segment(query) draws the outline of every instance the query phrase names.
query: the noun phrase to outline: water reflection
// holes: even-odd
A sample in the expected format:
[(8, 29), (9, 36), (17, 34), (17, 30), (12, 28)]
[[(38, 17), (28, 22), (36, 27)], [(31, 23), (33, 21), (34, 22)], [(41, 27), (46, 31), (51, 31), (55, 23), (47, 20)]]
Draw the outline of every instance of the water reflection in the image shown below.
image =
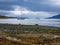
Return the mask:
[(0, 19), (0, 23), (5, 24), (3, 23), (14, 24), (20, 24), (29, 25), (33, 25), (37, 24), (47, 26), (53, 26), (60, 27), (60, 19), (27, 19), (23, 20), (13, 19)]

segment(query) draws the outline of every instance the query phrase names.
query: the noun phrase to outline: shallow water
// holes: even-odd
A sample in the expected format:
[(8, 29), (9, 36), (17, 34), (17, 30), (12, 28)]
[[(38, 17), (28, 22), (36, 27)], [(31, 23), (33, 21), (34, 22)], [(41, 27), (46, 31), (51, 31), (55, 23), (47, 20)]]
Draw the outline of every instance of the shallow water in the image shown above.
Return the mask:
[(60, 27), (60, 19), (27, 19), (23, 20), (15, 19), (0, 19), (0, 23), (3, 24), (7, 24), (5, 23), (10, 24), (20, 24), (29, 25), (33, 25), (37, 24), (45, 26), (49, 26)]

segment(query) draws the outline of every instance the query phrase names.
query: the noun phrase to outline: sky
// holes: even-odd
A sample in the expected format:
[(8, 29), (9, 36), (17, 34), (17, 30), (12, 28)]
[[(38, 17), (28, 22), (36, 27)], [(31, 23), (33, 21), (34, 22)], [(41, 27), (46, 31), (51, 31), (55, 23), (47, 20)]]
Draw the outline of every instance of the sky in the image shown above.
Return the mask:
[(20, 16), (32, 18), (45, 18), (54, 16), (60, 14), (60, 0), (0, 0), (0, 15), (8, 16), (15, 17)]

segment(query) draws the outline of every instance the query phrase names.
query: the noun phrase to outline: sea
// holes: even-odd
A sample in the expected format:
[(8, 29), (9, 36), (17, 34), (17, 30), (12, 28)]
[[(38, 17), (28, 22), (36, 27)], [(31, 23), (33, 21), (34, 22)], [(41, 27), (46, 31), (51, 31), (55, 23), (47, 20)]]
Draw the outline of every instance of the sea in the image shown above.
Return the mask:
[(60, 29), (60, 19), (23, 19), (25, 20), (21, 19), (13, 18), (10, 18), (6, 19), (0, 19), (0, 24), (15, 24), (28, 25), (33, 25), (38, 24), (39, 25), (46, 26), (59, 27)]

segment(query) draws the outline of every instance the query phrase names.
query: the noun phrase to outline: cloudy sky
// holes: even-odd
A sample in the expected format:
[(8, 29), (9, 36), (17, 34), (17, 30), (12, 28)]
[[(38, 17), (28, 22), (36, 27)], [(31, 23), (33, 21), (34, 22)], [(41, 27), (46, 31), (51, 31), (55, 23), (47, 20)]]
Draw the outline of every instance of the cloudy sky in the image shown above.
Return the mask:
[(44, 18), (51, 17), (60, 13), (60, 0), (0, 0), (0, 15), (10, 16), (14, 16), (14, 17), (18, 16), (22, 16), (20, 15), (27, 17), (36, 18), (34, 17), (39, 18)]

